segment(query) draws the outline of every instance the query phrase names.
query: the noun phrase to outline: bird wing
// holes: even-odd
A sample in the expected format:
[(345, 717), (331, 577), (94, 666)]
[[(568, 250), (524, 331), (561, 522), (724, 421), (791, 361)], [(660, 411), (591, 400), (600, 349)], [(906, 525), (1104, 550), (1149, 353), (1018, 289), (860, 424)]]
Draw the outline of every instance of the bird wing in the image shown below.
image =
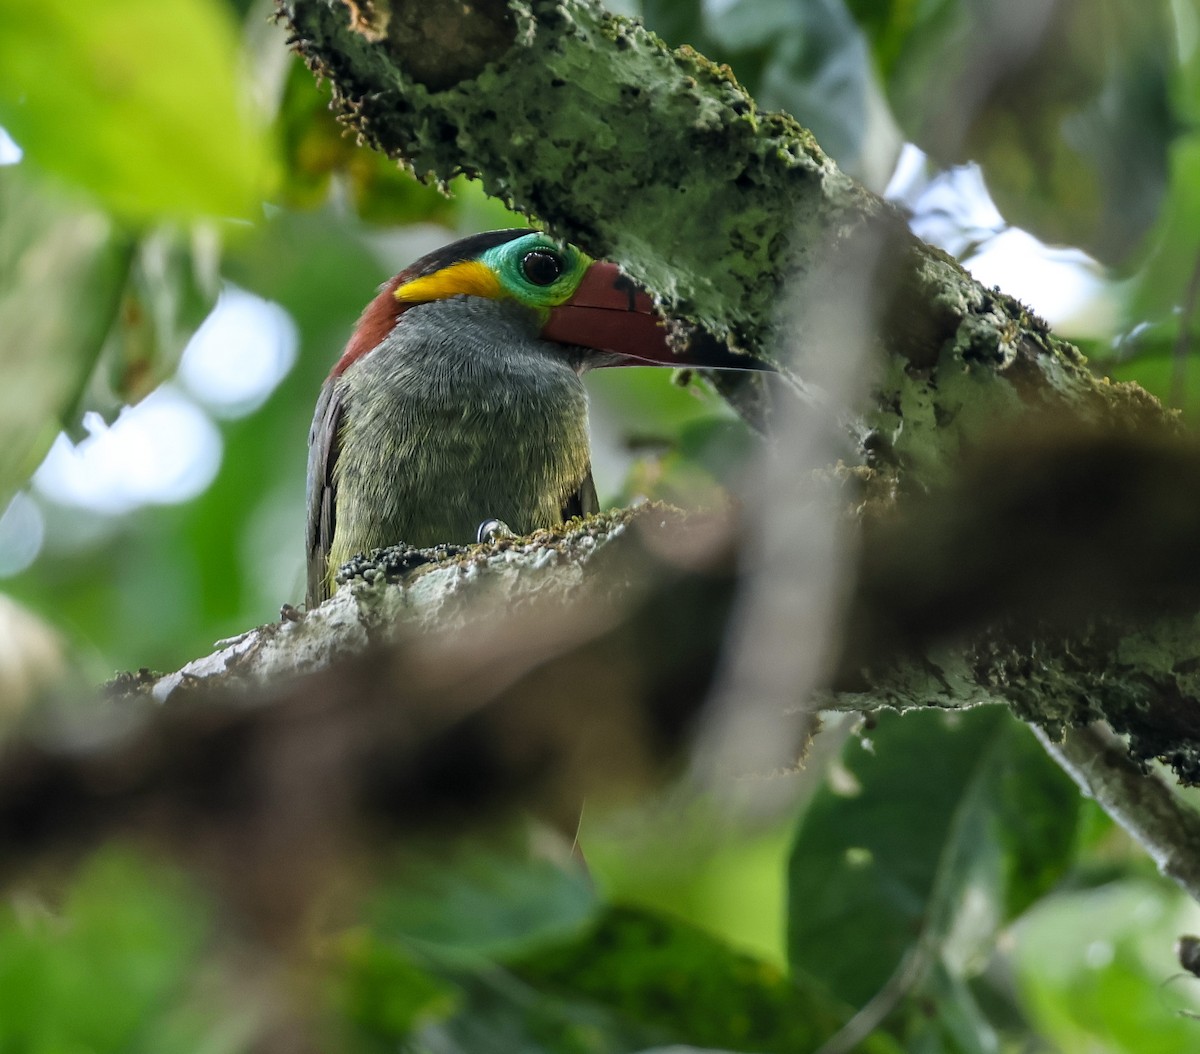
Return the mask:
[(583, 517), (599, 512), (599, 502), (590, 466), (589, 466), (576, 491), (568, 496), (562, 507), (562, 517), (564, 522), (573, 517)]
[(316, 407), (310, 432), (307, 474), (307, 521), (306, 526), (307, 582), (306, 605), (310, 609), (329, 596), (328, 561), (335, 531), (336, 489), (334, 470), (340, 449), (340, 431), (345, 405), (345, 388), (331, 376), (322, 388)]

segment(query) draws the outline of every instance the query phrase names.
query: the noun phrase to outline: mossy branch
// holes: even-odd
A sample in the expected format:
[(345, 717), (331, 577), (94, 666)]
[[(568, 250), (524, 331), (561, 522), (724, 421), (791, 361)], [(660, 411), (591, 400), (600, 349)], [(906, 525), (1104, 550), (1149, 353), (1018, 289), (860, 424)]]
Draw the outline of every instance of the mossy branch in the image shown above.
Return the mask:
[(871, 302), (853, 307), (873, 319), (886, 366), (869, 419), (870, 457), (921, 484), (939, 481), (964, 447), (1028, 407), (1051, 408), (1094, 424), (1126, 427), (1165, 421), (1158, 403), (1133, 385), (1111, 385), (1091, 375), (1080, 353), (1014, 299), (977, 283), (953, 259), (913, 237), (899, 212), (839, 171), (804, 127), (788, 114), (762, 112), (730, 72), (686, 47), (673, 50), (637, 22), (609, 14), (594, 0), (492, 0), (468, 4), (452, 0), (379, 0), (365, 7), (340, 0), (281, 0), (280, 11), (292, 30), (292, 41), (316, 72), (329, 78), (344, 119), (365, 141), (429, 178), (445, 181), (461, 173), (480, 179), (485, 190), (595, 254), (617, 260), (656, 294), (669, 312), (757, 354), (777, 355), (781, 296), (804, 296), (836, 246), (869, 237), (878, 256)]

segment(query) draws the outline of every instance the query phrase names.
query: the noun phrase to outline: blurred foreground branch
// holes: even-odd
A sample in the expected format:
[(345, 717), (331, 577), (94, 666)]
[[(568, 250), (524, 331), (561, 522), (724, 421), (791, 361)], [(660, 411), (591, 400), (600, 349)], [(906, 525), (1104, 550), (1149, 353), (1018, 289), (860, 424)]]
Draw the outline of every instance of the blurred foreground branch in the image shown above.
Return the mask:
[[(745, 544), (733, 520), (645, 506), (554, 533), (456, 552), (412, 570), (413, 550), (387, 550), (351, 569), (357, 574), (326, 604), (297, 620), (266, 627), (169, 677), (131, 676), (115, 684), (109, 707), (59, 715), (9, 743), (0, 779), (0, 828), (10, 867), (51, 850), (82, 851), (94, 840), (123, 829), (146, 830), (190, 853), (213, 854), (235, 879), (234, 898), (262, 898), (269, 918), (292, 911), (270, 876), (285, 873), (304, 889), (322, 867), (324, 841), (378, 846), (377, 831), (480, 822), (511, 806), (532, 808), (569, 829), (584, 795), (627, 791), (676, 767), (702, 722), (728, 631)], [(1200, 452), (1174, 444), (1133, 444), (1105, 439), (999, 450), (954, 487), (910, 508), (909, 518), (866, 516), (864, 549), (834, 683), (820, 705), (843, 709), (1004, 703), (1053, 732), (1102, 718), (1129, 737), (1134, 760), (1162, 756), (1190, 783), (1199, 775), (1200, 565), (1194, 553), (1200, 506), (1179, 504), (1177, 492), (1200, 493)], [(805, 716), (779, 714), (767, 734), (778, 738)], [(1114, 555), (1111, 576), (1092, 573), (1103, 552)], [(1002, 463), (1012, 469), (1007, 488), (990, 483)], [(838, 489), (856, 486), (856, 473), (832, 479)]]

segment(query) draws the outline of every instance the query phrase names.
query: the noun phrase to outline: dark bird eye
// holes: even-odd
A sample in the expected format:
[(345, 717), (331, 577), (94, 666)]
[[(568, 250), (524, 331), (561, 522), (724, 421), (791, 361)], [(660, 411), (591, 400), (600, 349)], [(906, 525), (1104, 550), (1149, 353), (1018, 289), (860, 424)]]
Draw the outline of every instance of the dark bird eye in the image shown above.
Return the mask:
[(525, 254), (522, 260), (522, 269), (526, 278), (535, 285), (546, 286), (552, 284), (562, 275), (564, 268), (564, 262), (560, 254), (552, 250), (546, 249), (535, 249)]

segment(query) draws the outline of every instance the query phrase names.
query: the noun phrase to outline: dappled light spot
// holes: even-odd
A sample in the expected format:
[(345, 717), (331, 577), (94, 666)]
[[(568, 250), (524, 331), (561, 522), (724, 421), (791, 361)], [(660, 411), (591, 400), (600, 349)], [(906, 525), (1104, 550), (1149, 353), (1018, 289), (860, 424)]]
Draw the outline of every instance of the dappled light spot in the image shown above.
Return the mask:
[(874, 860), (874, 856), (869, 848), (858, 846), (850, 846), (845, 849), (845, 860), (847, 867), (853, 870), (860, 870), (870, 866)]
[(1106, 968), (1111, 964), (1115, 956), (1115, 950), (1112, 941), (1105, 939), (1091, 942), (1085, 949), (1085, 960), (1088, 967), (1094, 970), (1098, 970)]
[(98, 414), (87, 414), (83, 423), (91, 435), (76, 445), (64, 434), (60, 434), (33, 479), (38, 494), (62, 504), (111, 515), (126, 513), (146, 504), (172, 504), (188, 500), (203, 492), (214, 479), (220, 462), (222, 446), (219, 432), (207, 415), (169, 383), (159, 388), (136, 406), (125, 408), (112, 426), (106, 426)]
[(179, 366), (179, 377), (188, 392), (218, 416), (228, 418), (244, 416), (261, 406), (294, 365), (298, 341), (296, 326), (289, 313), (279, 305), (227, 284), (210, 314), (187, 345)]
[(23, 151), (3, 127), (0, 127), (0, 165), (8, 165), (18, 163), (23, 158)]
[(45, 526), (42, 512), (36, 503), (26, 493), (17, 493), (0, 516), (0, 577), (7, 577), (18, 573), (30, 565), (37, 556), (44, 540)]
[(851, 770), (838, 759), (830, 764), (827, 775), (828, 785), (831, 792), (840, 797), (851, 798), (859, 796), (862, 792), (862, 784)]
[(954, 255), (973, 276), (985, 286), (999, 288), (1022, 301), (1046, 318), (1050, 325), (1076, 337), (1092, 336), (1113, 331), (1121, 306), (1114, 284), (1101, 264), (1082, 250), (1048, 245), (1021, 228), (1009, 225), (991, 198), (981, 167), (973, 163), (935, 172), (924, 152), (909, 142), (902, 151), (885, 196), (910, 210), (910, 226), (916, 235)]

